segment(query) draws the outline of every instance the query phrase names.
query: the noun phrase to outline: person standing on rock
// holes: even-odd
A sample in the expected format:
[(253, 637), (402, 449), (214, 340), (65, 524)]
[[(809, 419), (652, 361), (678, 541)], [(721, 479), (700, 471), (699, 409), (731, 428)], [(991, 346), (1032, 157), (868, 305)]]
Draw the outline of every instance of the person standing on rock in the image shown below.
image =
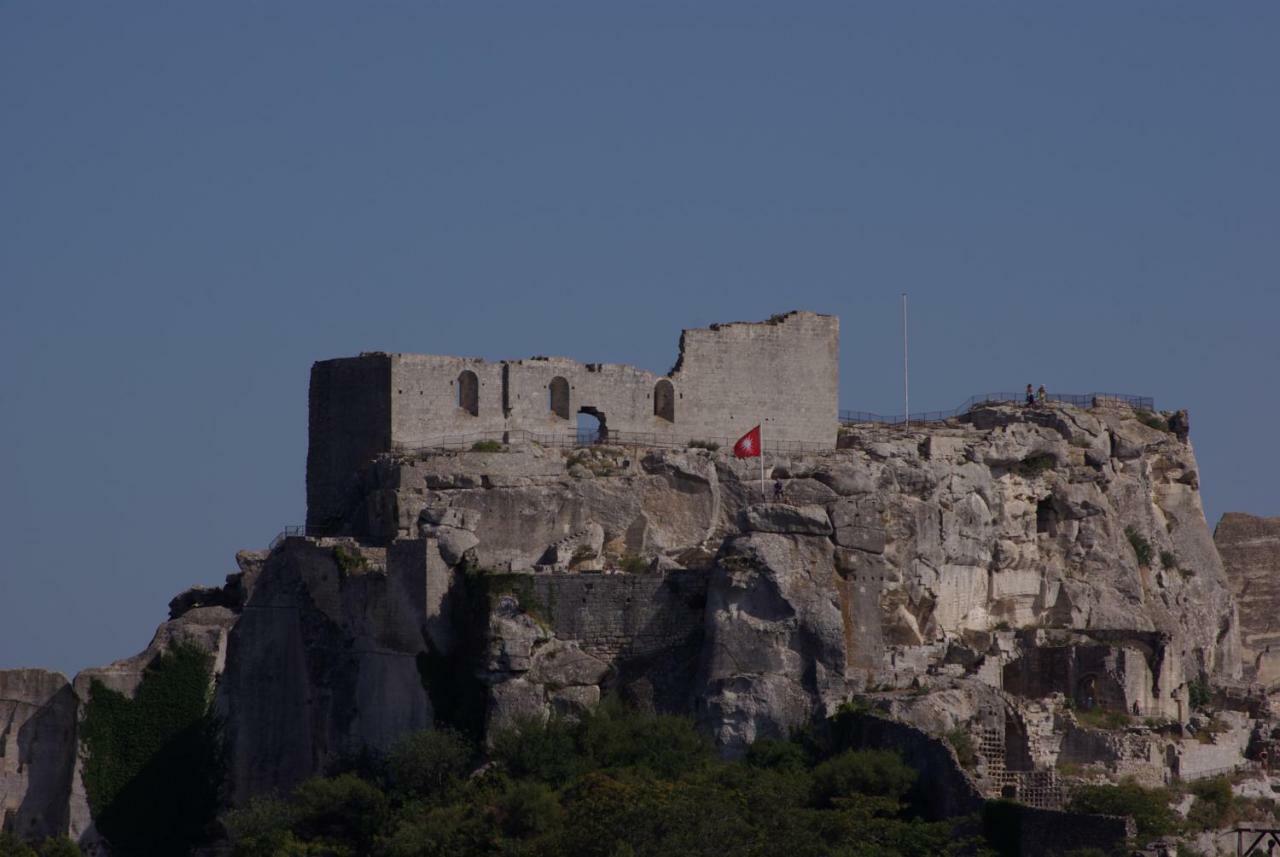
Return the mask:
[(1045, 386), (1043, 384), (1039, 386), (1036, 396), (1037, 404), (1042, 406), (1047, 404), (1047, 394)]
[(1034, 405), (1035, 401), (1032, 384), (1026, 384), (1025, 404), (1028, 406)]
[(784, 486), (781, 477), (775, 480), (773, 488), (773, 500), (776, 504), (782, 502), (784, 498)]

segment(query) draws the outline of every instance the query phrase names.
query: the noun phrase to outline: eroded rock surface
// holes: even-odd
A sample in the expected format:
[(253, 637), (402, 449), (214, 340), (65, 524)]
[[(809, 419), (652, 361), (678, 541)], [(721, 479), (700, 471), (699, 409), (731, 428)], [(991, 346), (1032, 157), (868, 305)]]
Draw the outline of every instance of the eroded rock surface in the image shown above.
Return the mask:
[[(997, 796), (1010, 789), (1035, 806), (1054, 806), (1057, 764), (1094, 765), (1109, 776), (1160, 777), (1239, 754), (1237, 729), (1219, 752), (1184, 747), (1170, 730), (1191, 730), (1190, 683), (1239, 677), (1241, 648), (1235, 604), (1200, 506), (1196, 460), (1185, 435), (1146, 426), (1130, 409), (984, 407), (946, 425), (846, 429), (836, 451), (765, 458), (769, 481), (783, 482), (781, 498), (764, 502), (756, 462), (738, 462), (728, 450), (594, 447), (572, 451), (517, 444), (501, 451), (381, 455), (358, 474), (361, 496), (347, 528), (371, 539), (288, 537), (268, 554), (241, 554), (241, 572), (220, 589), (198, 588), (177, 597), (148, 654), (78, 676), (72, 692), (83, 693), (91, 676), (131, 694), (149, 657), (173, 639), (192, 639), (217, 656), (217, 705), (224, 719), (232, 800), (284, 790), (353, 753), (384, 749), (404, 733), (443, 722), (489, 735), (527, 718), (575, 715), (611, 692), (657, 710), (692, 714), (727, 754), (761, 737), (783, 737), (855, 699), (924, 733), (966, 735), (976, 747), (966, 775)], [(1109, 733), (1098, 725), (1098, 712), (1109, 712), (1148, 731)], [(84, 831), (84, 805), (70, 796), (71, 829)]]
[(1260, 517), (1239, 513), (1227, 513), (1221, 518), (1214, 532), (1214, 539), (1225, 566), (1231, 589), (1239, 606), (1243, 655), (1249, 678), (1273, 690), (1280, 681), (1280, 517)]

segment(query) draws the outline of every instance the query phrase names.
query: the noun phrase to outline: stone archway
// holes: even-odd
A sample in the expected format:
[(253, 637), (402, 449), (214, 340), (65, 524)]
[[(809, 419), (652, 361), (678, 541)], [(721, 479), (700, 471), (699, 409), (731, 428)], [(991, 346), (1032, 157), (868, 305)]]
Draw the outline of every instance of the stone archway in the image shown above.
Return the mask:
[(578, 424), (577, 439), (579, 443), (605, 443), (608, 439), (608, 431), (605, 414), (594, 407), (584, 406), (578, 410)]

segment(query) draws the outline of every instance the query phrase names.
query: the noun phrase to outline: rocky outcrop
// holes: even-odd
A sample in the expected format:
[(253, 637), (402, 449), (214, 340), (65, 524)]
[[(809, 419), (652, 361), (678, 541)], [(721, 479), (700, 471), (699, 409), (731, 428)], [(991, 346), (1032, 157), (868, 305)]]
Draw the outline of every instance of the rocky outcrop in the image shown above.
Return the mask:
[(1231, 590), (1239, 607), (1243, 654), (1249, 678), (1273, 689), (1280, 681), (1280, 594), (1280, 517), (1265, 518), (1239, 513), (1226, 513), (1219, 522), (1214, 532), (1214, 540), (1225, 567)]
[(0, 671), (0, 829), (34, 840), (65, 833), (68, 823), (68, 801), (76, 755), (76, 728), (78, 701), (67, 678), (59, 674), (36, 669)]
[[(1186, 437), (1146, 425), (1130, 409), (982, 406), (961, 419), (925, 427), (863, 427), (842, 432), (838, 451), (766, 457), (769, 478), (784, 483), (778, 502), (761, 502), (758, 464), (737, 462), (728, 451), (608, 447), (568, 450), (513, 444), (502, 451), (381, 455), (358, 474), (357, 516), (345, 530), (373, 533), (371, 540), (290, 537), (268, 554), (241, 553), (239, 571), (223, 588), (196, 588), (178, 597), (147, 654), (78, 676), (71, 691), (82, 699), (92, 678), (131, 694), (151, 656), (174, 640), (192, 640), (215, 654), (232, 799), (287, 789), (347, 756), (384, 749), (406, 732), (442, 722), (490, 735), (523, 719), (575, 715), (611, 692), (656, 710), (693, 714), (727, 754), (805, 726), (856, 697), (925, 734), (970, 734), (984, 748), (967, 776), (990, 794), (1012, 789), (1035, 806), (1052, 806), (1057, 760), (1089, 757), (1114, 772), (1156, 771), (1181, 752), (1157, 734), (1110, 741), (1075, 715), (1099, 708), (1176, 725), (1188, 722), (1190, 681), (1240, 675), (1240, 641), (1234, 602), (1199, 503), (1197, 464)], [(72, 830), (88, 831), (84, 800), (71, 796), (65, 814)], [(951, 764), (932, 744), (930, 765)]]
[(387, 550), (365, 550), (346, 540), (288, 539), (272, 554), (258, 575), (228, 640), (226, 666), (218, 687), (217, 706), (223, 717), (233, 793), (239, 796), (287, 790), (337, 758), (369, 749), (384, 749), (400, 735), (431, 725), (432, 713), (415, 658), (423, 651), (428, 602), (439, 604), (448, 577), (436, 542), (416, 539)]

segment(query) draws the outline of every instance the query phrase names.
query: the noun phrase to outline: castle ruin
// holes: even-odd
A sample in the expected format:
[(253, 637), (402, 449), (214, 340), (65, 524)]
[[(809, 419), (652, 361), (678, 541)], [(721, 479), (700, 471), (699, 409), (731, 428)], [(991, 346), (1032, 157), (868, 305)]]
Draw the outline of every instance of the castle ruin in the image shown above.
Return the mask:
[(354, 474), (377, 454), (430, 446), (454, 437), (518, 439), (512, 435), (564, 435), (575, 432), (578, 413), (598, 418), (603, 436), (647, 435), (660, 442), (735, 438), (760, 423), (765, 442), (794, 441), (835, 448), (838, 425), (838, 317), (794, 310), (759, 323), (732, 323), (682, 331), (676, 365), (664, 376), (623, 364), (582, 363), (558, 356), (491, 362), (477, 358), (376, 352), (314, 363), (310, 378), (307, 483), (308, 527), (321, 528), (343, 517), (351, 506)]

